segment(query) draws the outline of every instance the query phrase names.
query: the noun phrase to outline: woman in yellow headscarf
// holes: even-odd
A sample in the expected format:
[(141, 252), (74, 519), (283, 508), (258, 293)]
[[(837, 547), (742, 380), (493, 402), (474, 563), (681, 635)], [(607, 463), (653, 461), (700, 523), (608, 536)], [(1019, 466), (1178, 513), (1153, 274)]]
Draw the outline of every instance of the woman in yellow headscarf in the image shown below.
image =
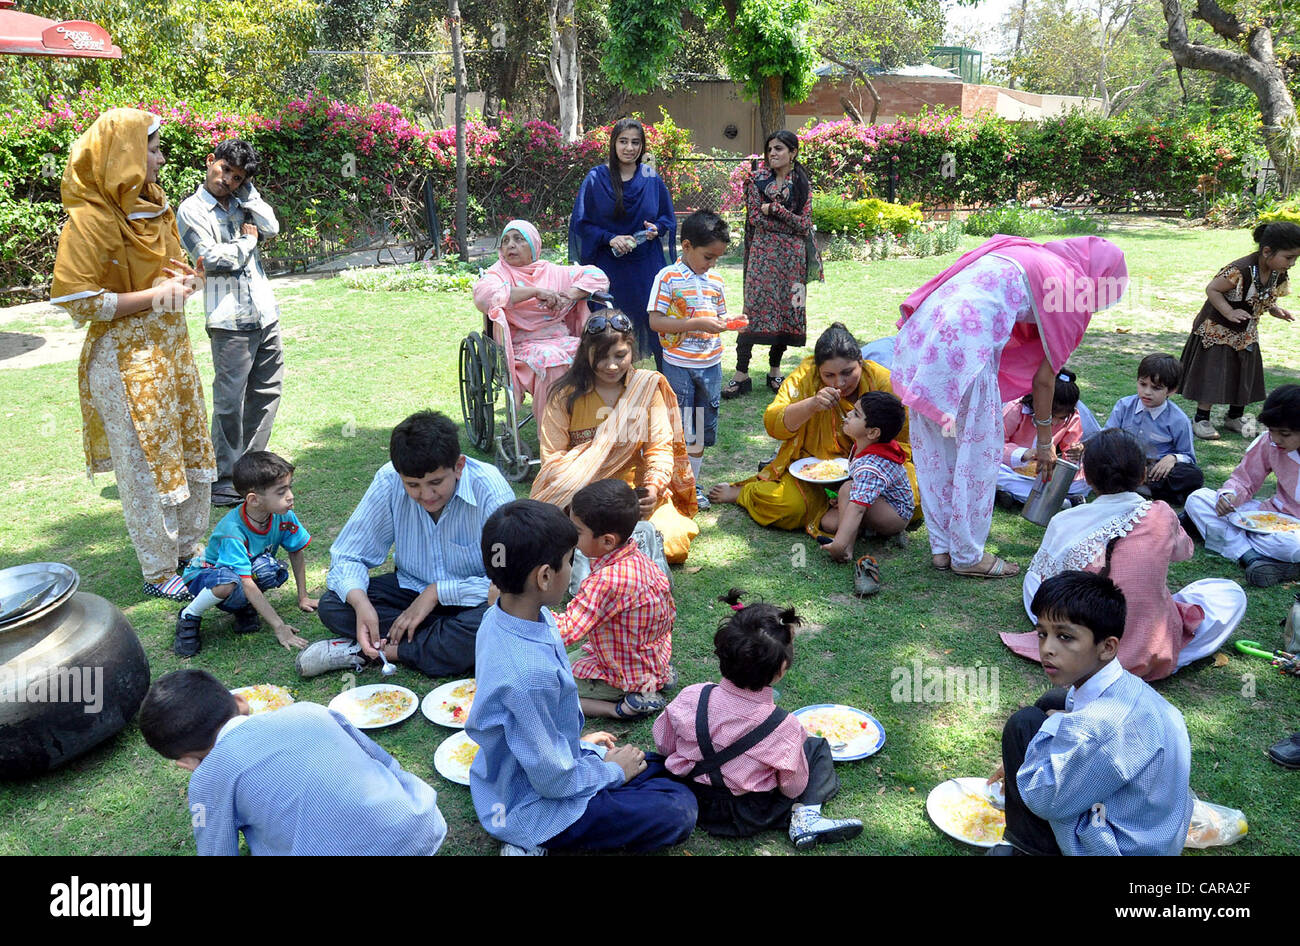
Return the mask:
[(134, 109), (107, 110), (73, 143), (62, 183), (62, 199), (70, 217), (61, 234), (50, 300), (67, 308), (75, 321), (89, 325), (79, 364), (79, 388), (88, 474), (114, 469), (127, 527), (141, 565), (147, 594), (183, 601), (191, 597), (176, 575), (177, 566), (200, 550), (208, 532), (210, 491), (216, 472), (200, 381), (193, 359), (184, 313), (185, 300), (202, 284), (202, 260), (194, 270), (184, 264), (174, 215), (156, 178), (165, 161), (159, 142), (159, 117)]
[[(842, 420), (863, 393), (870, 391), (892, 392), (889, 370), (875, 362), (862, 360), (860, 346), (845, 326), (837, 321), (824, 331), (815, 344), (814, 355), (806, 358), (785, 380), (764, 414), (766, 432), (780, 443), (776, 456), (755, 476), (739, 483), (715, 485), (707, 496), (713, 503), (738, 503), (760, 525), (792, 530), (816, 526), (830, 504), (824, 488), (799, 481), (788, 471), (792, 463), (807, 456), (822, 459), (849, 457), (854, 443), (842, 432)], [(906, 458), (905, 467), (912, 484), (916, 508), (914, 522), (919, 522), (921, 514), (906, 420), (897, 438)]]

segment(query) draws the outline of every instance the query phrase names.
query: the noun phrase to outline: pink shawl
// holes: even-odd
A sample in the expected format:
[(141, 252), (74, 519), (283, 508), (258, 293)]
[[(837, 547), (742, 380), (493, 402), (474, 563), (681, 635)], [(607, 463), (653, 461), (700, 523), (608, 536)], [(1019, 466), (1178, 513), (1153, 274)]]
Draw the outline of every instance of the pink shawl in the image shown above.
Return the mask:
[(973, 262), (990, 253), (1014, 260), (1024, 272), (1032, 295), (1037, 325), (1017, 323), (1001, 354), (998, 378), (1003, 401), (1010, 401), (1031, 391), (1033, 377), (1045, 353), (1056, 371), (1061, 369), (1080, 342), (1094, 312), (1118, 302), (1127, 285), (1127, 270), (1122, 250), (1104, 238), (1088, 236), (1040, 244), (1020, 237), (997, 235), (958, 259), (951, 267), (923, 284), (900, 305), (901, 316), (896, 325), (901, 328), (929, 295)]

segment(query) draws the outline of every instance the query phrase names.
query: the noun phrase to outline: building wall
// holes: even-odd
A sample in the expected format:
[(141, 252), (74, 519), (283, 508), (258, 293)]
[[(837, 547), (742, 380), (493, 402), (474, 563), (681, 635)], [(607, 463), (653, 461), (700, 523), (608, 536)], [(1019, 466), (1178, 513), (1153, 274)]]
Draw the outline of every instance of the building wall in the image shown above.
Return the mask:
[[(876, 121), (883, 124), (920, 113), (923, 106), (958, 109), (962, 115), (995, 114), (1014, 120), (1032, 120), (1062, 113), (1075, 106), (1097, 111), (1099, 100), (1076, 97), (1040, 95), (985, 85), (969, 85), (956, 78), (883, 75), (872, 79), (882, 101)], [(757, 153), (762, 145), (757, 103), (742, 99), (739, 85), (729, 80), (695, 80), (671, 93), (658, 92), (629, 98), (626, 110), (641, 113), (652, 122), (663, 106), (677, 124), (690, 129), (697, 149), (717, 148), (744, 154)], [(837, 121), (846, 117), (840, 98), (847, 98), (869, 121), (873, 102), (865, 89), (843, 77), (821, 78), (805, 102), (786, 104), (786, 127), (795, 131), (810, 121)], [(728, 138), (728, 125), (736, 134)]]

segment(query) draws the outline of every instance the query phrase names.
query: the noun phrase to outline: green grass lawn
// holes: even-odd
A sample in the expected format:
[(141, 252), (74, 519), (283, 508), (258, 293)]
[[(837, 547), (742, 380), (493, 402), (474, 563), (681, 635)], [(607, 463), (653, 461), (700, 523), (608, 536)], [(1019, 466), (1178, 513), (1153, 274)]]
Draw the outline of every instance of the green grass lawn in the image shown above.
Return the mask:
[[(865, 820), (863, 836), (822, 853), (972, 854), (934, 829), (923, 811), (926, 792), (949, 776), (987, 774), (997, 761), (1004, 718), (1047, 686), (1039, 667), (1008, 652), (995, 632), (1028, 629), (1017, 581), (979, 582), (932, 571), (924, 531), (914, 534), (911, 549), (868, 548), (881, 561), (885, 590), (864, 602), (852, 597), (850, 569), (829, 563), (805, 535), (759, 529), (740, 508), (725, 505), (700, 514), (701, 533), (685, 566), (675, 570), (675, 662), (685, 683), (717, 678), (710, 638), (728, 609), (714, 600), (732, 584), (799, 610), (806, 620), (793, 667), (780, 686), (783, 707), (836, 701), (862, 707), (882, 720), (889, 739), (877, 757), (838, 767), (844, 789), (827, 811)], [(288, 370), (272, 448), (297, 464), (295, 511), (315, 537), (307, 555), (311, 586), (322, 593), (329, 546), (386, 456), (390, 427), (414, 410), (431, 407), (459, 417), (457, 355), (460, 339), (482, 322), (468, 295), (352, 292), (330, 279), (279, 290)], [(0, 536), (0, 567), (38, 560), (66, 561), (80, 572), (83, 587), (122, 606), (142, 640), (155, 676), (189, 665), (207, 668), (231, 686), (268, 682), (290, 685), (300, 698), (326, 704), (342, 686), (337, 674), (302, 682), (271, 634), (235, 638), (230, 617), (215, 611), (204, 621), (204, 650), (191, 662), (170, 653), (176, 605), (145, 598), (111, 475), (86, 480), (82, 458), (75, 361), (0, 371), (0, 501), (9, 514)], [(133, 726), (93, 752), (51, 774), (0, 791), (0, 854), (194, 853), (182, 771), (152, 753)], [(1252, 830), (1231, 854), (1300, 854), (1291, 814), (1300, 799), (1300, 780), (1266, 760), (1267, 745), (1300, 728), (1300, 684), (1232, 651), (1224, 667), (1205, 660), (1156, 687), (1185, 714), (1193, 746), (1192, 788), (1210, 800), (1245, 810)], [(1217, 268), (1252, 248), (1245, 232), (1201, 231), (1147, 222), (1119, 225), (1111, 235), (1126, 252), (1137, 300), (1098, 315), (1073, 361), (1085, 401), (1103, 421), (1116, 399), (1134, 392), (1136, 363), (1149, 351), (1180, 352), (1207, 283)], [(842, 320), (864, 341), (892, 333), (900, 299), (955, 258), (828, 264), (826, 282), (809, 287), (810, 339), (833, 320)], [(450, 828), (447, 853), (493, 854), (497, 846), (476, 823), (468, 789), (444, 782), (432, 769), (433, 750), (448, 733), (418, 715), (374, 737), (406, 767), (434, 784)], [(718, 445), (705, 456), (705, 483), (748, 476), (773, 448), (760, 423), (766, 399), (758, 393), (723, 404)], [(911, 668), (916, 660), (926, 667), (984, 667), (999, 683), (996, 701), (895, 703), (890, 698), (895, 668)], [(1248, 589), (1250, 606), (1239, 635), (1280, 647), (1282, 620), (1295, 588)], [(1269, 386), (1300, 379), (1300, 328), (1267, 318), (1262, 335)], [(999, 509), (989, 547), (1023, 565), (1032, 556), (1043, 530)], [(789, 854), (794, 849), (780, 833), (724, 844), (698, 831), (679, 851), (697, 854)], [(1215, 574), (1241, 580), (1241, 569), (1198, 548), (1195, 558), (1170, 569), (1174, 587)], [(1196, 447), (1211, 486), (1223, 482), (1245, 444), (1230, 438)], [(297, 613), (291, 585), (271, 595), (272, 603), (312, 640), (326, 635), (315, 618)], [(211, 365), (200, 311), (190, 310), (190, 329), (202, 376), (210, 381)], [(651, 747), (651, 722), (608, 727), (641, 747)], [(436, 683), (404, 668), (394, 679), (423, 695)], [(742, 275), (734, 263), (721, 271), (737, 309)], [(791, 352), (787, 372), (803, 353)]]

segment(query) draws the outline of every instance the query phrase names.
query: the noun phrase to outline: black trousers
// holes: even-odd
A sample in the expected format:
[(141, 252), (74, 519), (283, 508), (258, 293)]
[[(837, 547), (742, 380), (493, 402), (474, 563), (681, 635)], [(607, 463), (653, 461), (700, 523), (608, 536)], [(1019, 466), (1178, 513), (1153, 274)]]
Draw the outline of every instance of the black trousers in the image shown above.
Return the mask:
[(1161, 500), (1171, 505), (1182, 506), (1190, 494), (1204, 485), (1203, 471), (1193, 463), (1175, 463), (1168, 475), (1162, 479), (1156, 480), (1147, 479), (1146, 484), (1154, 500)]
[[(398, 660), (432, 677), (453, 676), (472, 672), (475, 661), (476, 632), (488, 608), (486, 603), (474, 607), (437, 606), (415, 630), (413, 636), (398, 644)], [(378, 614), (380, 637), (385, 637), (392, 624), (418, 597), (418, 593), (400, 587), (396, 572), (371, 578), (366, 595)], [(317, 614), (325, 627), (336, 635), (356, 639), (356, 614), (353, 607), (329, 590), (320, 600)]]
[(1016, 774), (1023, 763), (1027, 747), (1048, 717), (1047, 710), (1064, 710), (1067, 691), (1063, 688), (1054, 688), (1042, 696), (1034, 706), (1022, 708), (1011, 716), (1004, 727), (1002, 738), (1006, 825), (1004, 841), (1015, 848), (1017, 854), (1042, 855), (1060, 855), (1061, 851), (1049, 823), (1029, 810), (1020, 795), (1016, 781)]
[(840, 788), (829, 743), (822, 737), (808, 737), (802, 745), (809, 765), (809, 780), (805, 789), (797, 799), (785, 796), (779, 789), (735, 795), (724, 787), (716, 787), (693, 781), (687, 782), (697, 798), (699, 809), (697, 824), (714, 837), (749, 837), (765, 830), (788, 828), (792, 808), (795, 803), (810, 805), (822, 804), (837, 794)]
[[(736, 371), (747, 374), (755, 342), (741, 340), (736, 343)], [(782, 359), (787, 349), (787, 344), (774, 344), (770, 346), (769, 357), (770, 373), (778, 373)]]

